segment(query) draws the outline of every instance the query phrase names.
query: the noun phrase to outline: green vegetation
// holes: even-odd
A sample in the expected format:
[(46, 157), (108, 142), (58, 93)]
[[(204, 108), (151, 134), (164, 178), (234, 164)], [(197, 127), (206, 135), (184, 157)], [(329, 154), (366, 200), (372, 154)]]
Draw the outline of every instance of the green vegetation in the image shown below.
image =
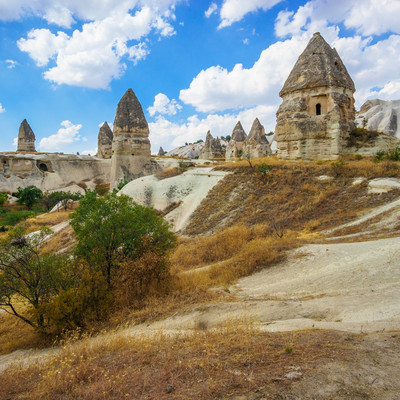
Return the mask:
[(89, 191), (81, 201), (79, 206), (71, 216), (71, 224), (75, 232), (78, 243), (76, 249), (76, 254), (105, 276), (110, 286), (113, 272), (124, 260), (137, 260), (146, 253), (150, 252), (162, 256), (175, 245), (175, 237), (169, 229), (168, 223), (152, 209), (138, 205), (129, 197), (124, 195), (120, 196), (109, 194), (101, 198), (96, 198), (96, 193)]
[[(46, 324), (43, 305), (62, 288), (69, 284), (68, 274), (69, 268), (68, 258), (54, 255), (39, 255), (39, 249), (46, 237), (51, 232), (44, 228), (40, 233), (28, 236), (22, 226), (12, 230), (6, 238), (0, 241), (0, 307), (9, 313), (19, 318), (33, 327), (43, 331)], [(24, 313), (19, 310), (21, 301), (29, 304), (31, 308)]]
[(378, 151), (375, 156), (374, 159), (375, 162), (378, 162), (384, 160), (396, 161), (400, 161), (400, 146), (398, 146), (393, 150), (388, 152), (382, 151)]
[(42, 191), (38, 188), (32, 185), (25, 188), (23, 188), (19, 187), (17, 193), (15, 194), (18, 199), (18, 204), (27, 206), (31, 210), (35, 204), (43, 197), (43, 195)]

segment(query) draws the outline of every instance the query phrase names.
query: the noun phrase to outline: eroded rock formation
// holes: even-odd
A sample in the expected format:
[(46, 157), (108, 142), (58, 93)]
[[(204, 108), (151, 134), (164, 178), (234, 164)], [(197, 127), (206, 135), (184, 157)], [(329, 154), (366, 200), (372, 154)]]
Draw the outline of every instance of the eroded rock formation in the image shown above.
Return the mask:
[(372, 131), (382, 132), (400, 138), (400, 100), (387, 101), (378, 99), (373, 99), (365, 102), (362, 106), (356, 117), (356, 122), (359, 127), (362, 127)]
[(243, 158), (255, 158), (262, 157), (268, 154), (271, 154), (271, 149), (265, 133), (265, 129), (258, 119), (257, 117), (253, 123), (249, 134), (243, 143)]
[(116, 115), (114, 122), (111, 165), (110, 184), (111, 189), (116, 187), (120, 181), (125, 179), (129, 180), (152, 173), (152, 164), (150, 161), (150, 154), (149, 128), (142, 109), (141, 105), (132, 89), (128, 89), (118, 104)]
[(204, 144), (204, 146), (200, 152), (199, 158), (202, 159), (212, 159), (223, 158), (225, 155), (219, 139), (214, 139), (210, 131), (208, 131), (206, 136), (206, 140)]
[(160, 145), (159, 153), (158, 151), (158, 156), (164, 156), (166, 153)]
[(28, 123), (26, 119), (24, 119), (21, 124), (19, 129), (18, 138), (17, 152), (36, 152), (35, 147), (35, 136), (33, 131)]
[(226, 161), (234, 159), (240, 156), (243, 151), (243, 144), (247, 136), (242, 126), (240, 121), (238, 121), (234, 128), (232, 133), (231, 138), (227, 146), (225, 156)]
[(113, 133), (107, 122), (105, 122), (102, 126), (99, 131), (98, 138), (98, 149), (97, 156), (98, 158), (107, 159), (111, 158), (112, 154)]
[(315, 33), (293, 68), (280, 93), (283, 100), (277, 112), (277, 122), (275, 132), (275, 139), (277, 143), (278, 157), (288, 159), (334, 159), (343, 153), (346, 139), (351, 131), (355, 128), (354, 119), (355, 114), (353, 94), (355, 90), (354, 84), (336, 50), (331, 48), (319, 33)]

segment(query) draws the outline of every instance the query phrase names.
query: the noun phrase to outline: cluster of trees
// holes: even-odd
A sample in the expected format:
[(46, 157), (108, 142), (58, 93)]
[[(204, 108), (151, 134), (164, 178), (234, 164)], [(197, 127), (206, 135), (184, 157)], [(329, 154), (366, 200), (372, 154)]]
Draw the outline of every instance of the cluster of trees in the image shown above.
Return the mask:
[(68, 201), (73, 200), (78, 200), (83, 197), (79, 192), (75, 193), (59, 191), (51, 192), (43, 192), (35, 186), (32, 185), (25, 188), (19, 187), (17, 192), (13, 194), (18, 198), (18, 204), (25, 205), (28, 209), (32, 209), (35, 205), (38, 206), (42, 206), (47, 212), (51, 209), (57, 204), (61, 202), (64, 208), (67, 209)]
[(170, 230), (168, 223), (152, 209), (138, 205), (126, 196), (118, 196), (114, 193), (99, 197), (94, 192), (88, 191), (71, 217), (71, 224), (76, 236), (76, 246), (72, 254), (44, 254), (42, 245), (50, 233), (48, 228), (34, 235), (27, 235), (23, 228), (18, 227), (11, 231), (6, 238), (0, 240), (0, 307), (42, 332), (58, 332), (85, 326), (92, 321), (106, 318), (111, 311), (121, 307), (141, 305), (149, 293), (161, 291), (168, 287), (169, 271), (166, 253), (177, 244), (175, 236)]

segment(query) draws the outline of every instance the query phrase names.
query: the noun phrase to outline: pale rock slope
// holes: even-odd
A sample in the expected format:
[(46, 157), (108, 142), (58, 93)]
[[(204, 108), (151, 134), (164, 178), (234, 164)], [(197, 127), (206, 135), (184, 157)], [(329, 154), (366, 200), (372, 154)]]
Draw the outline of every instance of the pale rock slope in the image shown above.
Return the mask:
[[(179, 157), (183, 157), (193, 159), (199, 157), (200, 153), (200, 152), (203, 148), (205, 143), (203, 142), (199, 142), (201, 143), (195, 143), (179, 147), (169, 151), (164, 155), (171, 157), (175, 156)], [(219, 139), (220, 143), (223, 148), (226, 148), (229, 142), (225, 140)]]
[(153, 207), (158, 210), (164, 210), (173, 203), (179, 203), (179, 205), (166, 215), (166, 219), (171, 222), (175, 231), (178, 231), (184, 228), (188, 222), (190, 217), (208, 193), (227, 173), (223, 171), (215, 171), (210, 168), (195, 168), (185, 172), (180, 175), (165, 179), (159, 180), (153, 175), (148, 176), (136, 179), (126, 185), (119, 193), (128, 195), (135, 201), (140, 204)]
[(392, 100), (388, 101), (377, 99), (373, 99), (365, 102), (356, 116), (356, 122), (358, 126), (362, 127), (364, 118), (366, 121), (365, 127), (370, 130), (386, 133), (395, 136), (400, 139), (400, 100)]

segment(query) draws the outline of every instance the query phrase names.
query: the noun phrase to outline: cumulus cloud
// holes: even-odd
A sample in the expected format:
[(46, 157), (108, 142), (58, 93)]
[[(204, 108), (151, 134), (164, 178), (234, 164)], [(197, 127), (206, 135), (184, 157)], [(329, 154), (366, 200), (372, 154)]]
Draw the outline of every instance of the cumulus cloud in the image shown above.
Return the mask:
[(157, 113), (161, 114), (174, 115), (180, 110), (182, 109), (182, 106), (178, 104), (176, 100), (174, 99), (170, 100), (165, 94), (161, 93), (160, 93), (155, 96), (155, 100), (154, 101), (153, 106), (148, 107), (148, 111), (151, 117), (152, 116), (153, 116)]
[(231, 25), (235, 22), (240, 21), (246, 14), (262, 9), (264, 12), (283, 0), (245, 0), (247, 1), (239, 0), (225, 0), (221, 8), (220, 13), (221, 22), (219, 28), (227, 27)]
[(13, 140), (13, 146), (17, 147), (18, 145), (18, 137), (15, 137)]
[[(392, 82), (397, 80), (400, 67), (400, 35), (393, 34), (385, 38), (357, 35), (350, 37), (340, 37), (339, 27), (329, 21), (348, 21), (355, 4), (343, 0), (339, 0), (333, 4), (325, 0), (315, 0), (308, 3), (294, 11), (287, 10), (278, 14), (275, 26), (276, 34), (284, 39), (271, 45), (262, 52), (258, 60), (249, 68), (244, 68), (242, 64), (236, 64), (231, 71), (219, 65), (200, 71), (193, 79), (188, 88), (180, 91), (180, 100), (195, 107), (199, 112), (220, 112), (225, 110), (247, 108), (262, 104), (279, 106), (280, 102), (278, 94), (301, 52), (305, 47), (314, 32), (320, 31), (327, 42), (337, 49), (355, 83), (357, 90), (355, 95), (356, 106), (360, 107), (364, 100), (378, 93), (372, 89), (377, 86), (390, 88), (393, 97), (397, 92), (397, 86)], [(388, 22), (384, 29), (382, 23), (377, 27), (377, 35), (384, 31), (392, 30), (391, 16), (387, 16)], [(360, 2), (360, 6), (364, 10), (364, 3)], [(387, 14), (394, 10), (390, 7)], [(373, 0), (369, 0), (365, 3), (373, 3)]]
[(206, 133), (209, 129), (214, 137), (221, 136), (231, 135), (234, 127), (239, 119), (247, 133), (248, 133), (255, 118), (258, 117), (261, 122), (264, 126), (267, 132), (274, 129), (275, 121), (275, 107), (267, 106), (258, 106), (235, 113), (217, 114), (210, 114), (202, 118), (197, 115), (193, 115), (181, 122), (172, 122), (162, 116), (158, 117), (155, 122), (149, 123), (150, 133), (150, 139), (152, 144), (153, 152), (156, 152), (161, 145), (165, 149), (171, 149), (183, 145), (187, 142), (192, 143), (200, 139), (205, 140)]
[(5, 112), (5, 108), (3, 107), (1, 103), (0, 104), (0, 114)]
[(111, 81), (119, 78), (124, 74), (126, 67), (125, 61), (130, 61), (135, 64), (146, 57), (150, 51), (144, 39), (153, 31), (157, 32), (161, 37), (167, 37), (176, 33), (170, 21), (175, 21), (174, 5), (181, 0), (164, 0), (160, 1), (148, 0), (128, 0), (117, 2), (106, 0), (95, 2), (91, 0), (83, 2), (72, 0), (62, 2), (54, 0), (46, 0), (49, 4), (46, 8), (43, 0), (34, 0), (30, 6), (22, 1), (18, 2), (15, 8), (22, 7), (18, 15), (27, 10), (42, 16), (50, 22), (63, 26), (72, 24), (72, 17), (91, 21), (83, 24), (81, 29), (75, 29), (71, 35), (61, 30), (55, 33), (46, 28), (30, 30), (26, 38), (22, 38), (17, 42), (20, 50), (28, 53), (38, 66), (49, 67), (44, 73), (44, 78), (57, 84), (65, 84), (98, 89), (108, 88)]
[(61, 123), (62, 128), (59, 129), (57, 133), (48, 137), (42, 138), (39, 144), (40, 150), (47, 151), (52, 151), (63, 150), (64, 146), (80, 140), (79, 131), (82, 127), (82, 124), (73, 125), (70, 121), (66, 120)]
[(205, 12), (205, 17), (208, 18), (215, 12), (217, 11), (218, 7), (216, 3), (212, 2), (209, 7)]

